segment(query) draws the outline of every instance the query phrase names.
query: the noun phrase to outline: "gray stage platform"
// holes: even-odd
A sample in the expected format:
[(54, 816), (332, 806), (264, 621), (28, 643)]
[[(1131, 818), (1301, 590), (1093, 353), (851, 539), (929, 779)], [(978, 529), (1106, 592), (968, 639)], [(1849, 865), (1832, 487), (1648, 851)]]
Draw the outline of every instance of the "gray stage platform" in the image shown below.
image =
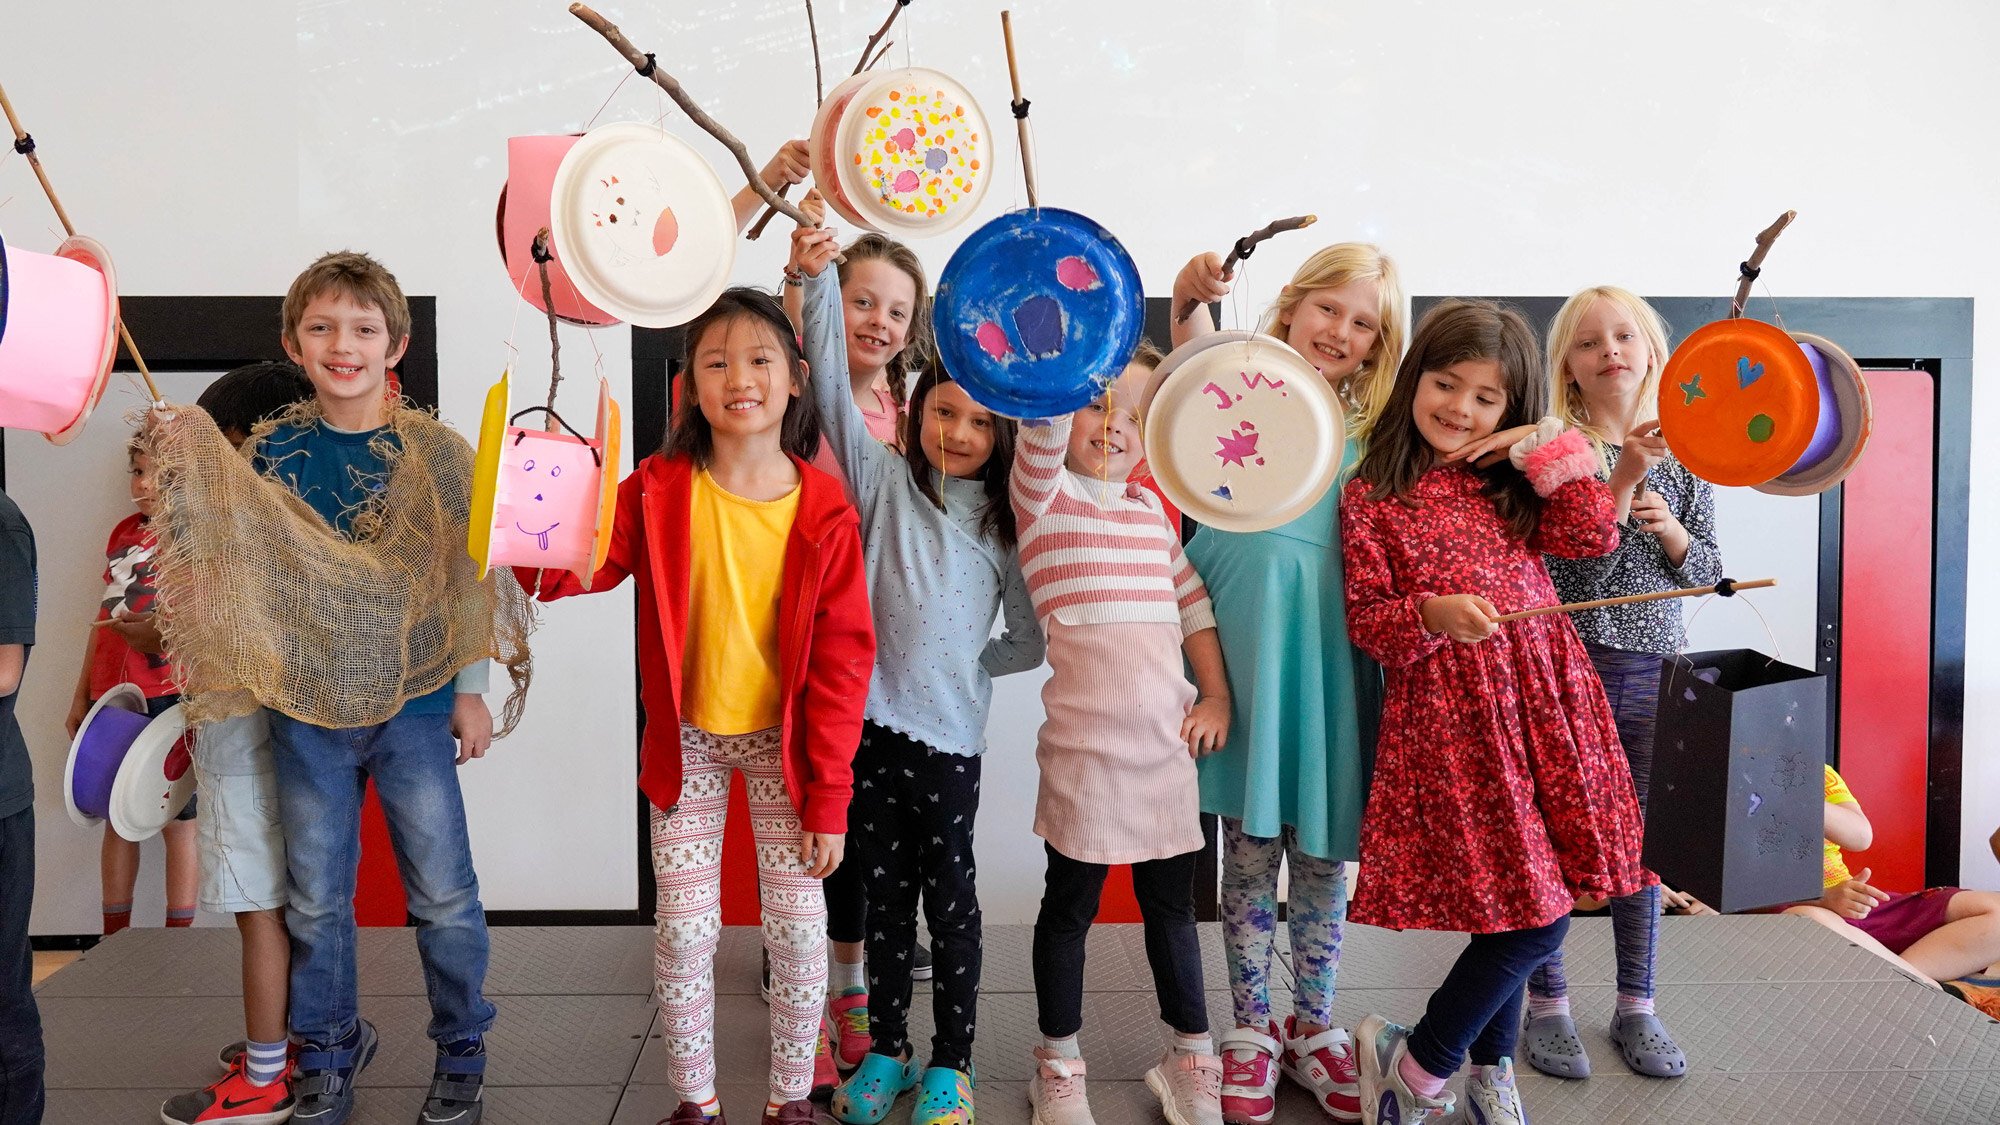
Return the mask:
[[(2000, 1027), (1967, 1006), (1905, 979), (1890, 966), (1802, 918), (1733, 917), (1666, 920), (1660, 1008), (1691, 1058), (1691, 1074), (1677, 1081), (1641, 1078), (1626, 1072), (1604, 1034), (1614, 994), (1608, 922), (1579, 920), (1571, 935), (1569, 969), (1576, 1009), (1601, 1077), (1578, 1083), (1524, 1075), (1525, 1101), (1536, 1123), (2000, 1122)], [(654, 1125), (673, 1108), (650, 987), (652, 944), (649, 928), (497, 928), (488, 987), (502, 1014), (490, 1041), (488, 1125)], [(48, 1039), (49, 1125), (117, 1125), (155, 1121), (162, 1098), (213, 1077), (216, 1047), (241, 1034), (236, 939), (231, 930), (127, 930), (50, 978), (38, 992)], [(1160, 1049), (1138, 926), (1103, 926), (1091, 934), (1086, 1038), (1094, 1110), (1102, 1125), (1157, 1125), (1159, 1112), (1139, 1080)], [(423, 985), (411, 930), (365, 930), (360, 938), (363, 1011), (380, 1028), (383, 1049), (364, 1078), (354, 1122), (404, 1124), (414, 1120), (430, 1067)], [(1026, 926), (989, 926), (978, 1066), (980, 1119), (988, 1125), (1023, 1124), (1035, 1023)], [(1347, 935), (1335, 1019), (1350, 1026), (1371, 1010), (1410, 1022), (1461, 946), (1453, 935), (1395, 933), (1356, 926)], [(739, 1124), (754, 1122), (764, 1096), (765, 1010), (757, 995), (757, 931), (732, 928), (717, 959), (722, 1099)], [(1219, 1028), (1231, 1018), (1219, 932), (1204, 926), (1211, 1018)], [(1325, 1120), (1288, 1085), (1278, 1120), (1302, 1124)], [(928, 1007), (920, 1004), (914, 1030), (928, 1037)], [(888, 1121), (907, 1123), (907, 1101)]]

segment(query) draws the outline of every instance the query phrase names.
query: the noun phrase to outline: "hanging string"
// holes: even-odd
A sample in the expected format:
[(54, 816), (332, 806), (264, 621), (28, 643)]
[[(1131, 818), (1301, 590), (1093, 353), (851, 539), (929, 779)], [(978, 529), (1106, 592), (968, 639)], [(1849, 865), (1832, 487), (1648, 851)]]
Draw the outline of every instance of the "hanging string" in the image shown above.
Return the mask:
[[(1676, 646), (1676, 650), (1671, 659), (1665, 690), (1671, 692), (1675, 683), (1675, 675), (1684, 667), (1694, 674), (1694, 665), (1686, 657), (1689, 635), (1696, 618), (1719, 596), (1732, 596), (1719, 594), (1700, 598), (1693, 612), (1684, 616)], [(1771, 655), (1766, 656), (1766, 666), (1782, 662), (1782, 648), (1771, 625), (1754, 600), (1747, 597), (1739, 597), (1742, 603), (1751, 609), (1763, 627), (1771, 646)]]
[(623, 73), (617, 84), (615, 84), (611, 92), (593, 115), (586, 121), (582, 131), (588, 132), (597, 119), (605, 110), (622, 87), (636, 72), (628, 67)]

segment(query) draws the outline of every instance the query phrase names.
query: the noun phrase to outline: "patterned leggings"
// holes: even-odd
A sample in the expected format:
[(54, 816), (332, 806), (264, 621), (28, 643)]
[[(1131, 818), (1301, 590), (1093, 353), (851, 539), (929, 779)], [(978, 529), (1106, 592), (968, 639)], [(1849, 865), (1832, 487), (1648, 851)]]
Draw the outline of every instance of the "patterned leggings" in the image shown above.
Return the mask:
[(1221, 817), (1222, 865), (1219, 906), (1222, 915), (1235, 1018), (1238, 1024), (1262, 1029), (1271, 1022), (1268, 982), (1276, 928), (1276, 893), (1281, 858), (1289, 861), (1288, 929), (1296, 975), (1295, 1012), (1300, 1021), (1329, 1027), (1348, 895), (1343, 863), (1317, 858), (1298, 850), (1295, 831), (1287, 825), (1279, 839), (1246, 835), (1241, 820)]
[[(1616, 719), (1620, 740), (1627, 757), (1642, 816), (1646, 810), (1653, 751), (1662, 657), (1586, 643), (1587, 650), (1597, 670)], [(1654, 997), (1661, 907), (1661, 888), (1656, 884), (1634, 894), (1610, 900), (1619, 994), (1637, 998)], [(1529, 977), (1529, 991), (1539, 997), (1559, 997), (1568, 995), (1563, 953), (1560, 948)]]
[(774, 729), (741, 736), (718, 736), (683, 723), (681, 732), (683, 771), (682, 798), (670, 813), (652, 809), (651, 842), (657, 893), (656, 984), (664, 1022), (671, 1083), (678, 1100), (697, 1100), (715, 1084), (713, 963), (721, 929), (719, 906), (722, 844), (732, 767), (744, 774), (758, 862), (764, 941), (770, 963), (771, 1098), (781, 1103), (808, 1098), (827, 978), (826, 913), (820, 881), (806, 876), (801, 856), (801, 823), (782, 781), (779, 733)]

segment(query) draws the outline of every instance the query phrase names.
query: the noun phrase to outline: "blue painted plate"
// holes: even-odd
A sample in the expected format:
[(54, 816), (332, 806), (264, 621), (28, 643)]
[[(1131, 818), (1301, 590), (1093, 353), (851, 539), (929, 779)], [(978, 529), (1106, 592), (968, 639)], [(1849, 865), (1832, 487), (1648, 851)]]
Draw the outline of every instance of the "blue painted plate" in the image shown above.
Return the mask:
[(933, 309), (937, 344), (945, 369), (976, 402), (997, 413), (1018, 418), (1051, 418), (1075, 412), (1099, 397), (1107, 383), (1117, 378), (1137, 348), (1144, 322), (1144, 288), (1132, 259), (1115, 237), (1088, 217), (1065, 210), (1045, 207), (1008, 213), (975, 230), (950, 258), (941, 277)]

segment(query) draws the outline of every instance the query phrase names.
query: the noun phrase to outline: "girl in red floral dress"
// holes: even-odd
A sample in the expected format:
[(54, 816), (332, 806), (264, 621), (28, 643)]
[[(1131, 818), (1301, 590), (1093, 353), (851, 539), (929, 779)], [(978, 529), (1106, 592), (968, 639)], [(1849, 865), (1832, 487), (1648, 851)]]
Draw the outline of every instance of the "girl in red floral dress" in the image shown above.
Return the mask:
[(1488, 1122), (1524, 1121), (1511, 1063), (1525, 978), (1562, 942), (1575, 896), (1630, 894), (1655, 880), (1640, 864), (1641, 818), (1614, 719), (1588, 656), (1566, 614), (1552, 614), (1501, 624), (1503, 614), (1559, 603), (1541, 557), (1593, 557), (1617, 546), (1614, 506), (1586, 437), (1547, 418), (1490, 469), (1451, 457), (1501, 428), (1533, 423), (1547, 412), (1548, 388), (1534, 336), (1518, 314), (1487, 302), (1448, 301), (1431, 310), (1419, 327), (1341, 506), (1348, 618), (1353, 642), (1386, 668), (1386, 691), (1372, 787), (1362, 827), (1360, 881), (1349, 918), (1377, 926), (1470, 932), (1472, 941), (1430, 1000), (1425, 1017), (1408, 1031), (1373, 1014), (1356, 1031), (1364, 1121), (1402, 1125), (1441, 1118), (1454, 1107), (1444, 1085), (1470, 1054), (1475, 1067), (1465, 1092)]

